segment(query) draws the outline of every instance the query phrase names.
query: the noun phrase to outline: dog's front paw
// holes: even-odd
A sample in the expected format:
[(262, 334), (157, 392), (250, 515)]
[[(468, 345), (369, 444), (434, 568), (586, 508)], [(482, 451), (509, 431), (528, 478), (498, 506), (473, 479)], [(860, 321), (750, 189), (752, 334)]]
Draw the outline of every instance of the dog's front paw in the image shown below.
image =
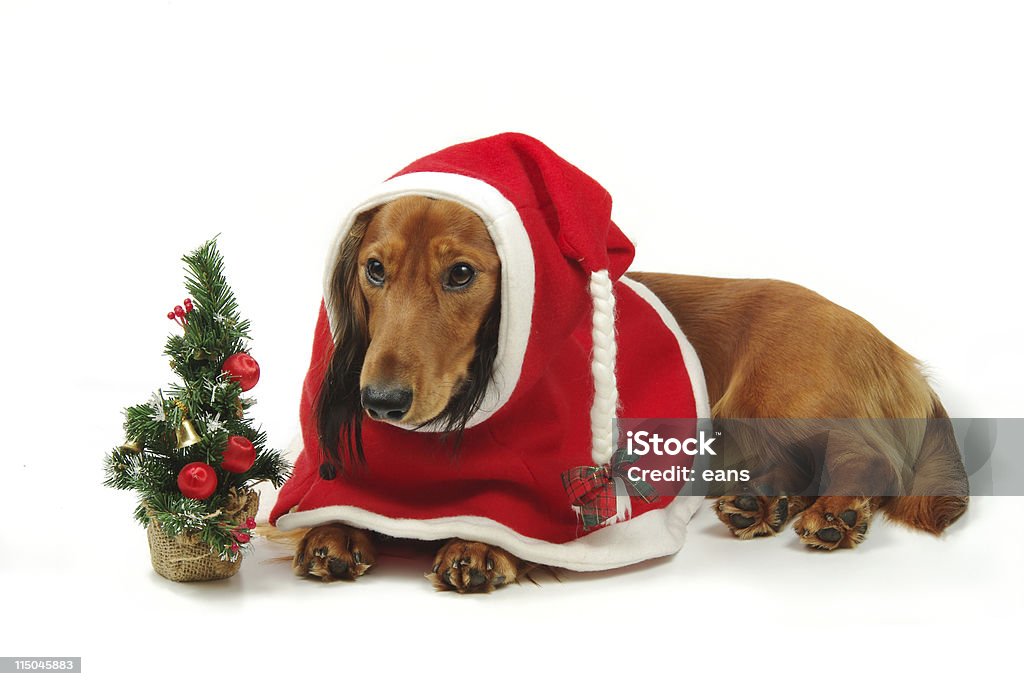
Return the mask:
[(524, 565), (519, 559), (500, 548), (482, 543), (453, 539), (443, 545), (436, 555), (433, 570), (425, 576), (432, 581), (438, 590), (451, 591), (462, 593), (488, 593), (500, 587), (516, 581)]
[(298, 576), (316, 576), (326, 582), (341, 580), (353, 580), (367, 571), (375, 562), (376, 551), (372, 539), (365, 531), (341, 524), (328, 524), (313, 528), (304, 537), (297, 547), (293, 560), (293, 569)]
[(873, 511), (871, 500), (865, 497), (821, 497), (796, 520), (794, 527), (802, 542), (812, 548), (831, 551), (840, 548), (854, 548), (864, 540)]

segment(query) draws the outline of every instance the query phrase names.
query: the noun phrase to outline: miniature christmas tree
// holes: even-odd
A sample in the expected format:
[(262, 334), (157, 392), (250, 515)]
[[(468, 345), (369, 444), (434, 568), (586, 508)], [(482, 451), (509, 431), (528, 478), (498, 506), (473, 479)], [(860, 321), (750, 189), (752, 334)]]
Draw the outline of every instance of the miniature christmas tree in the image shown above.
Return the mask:
[(266, 435), (244, 415), (256, 400), (242, 396), (259, 380), (259, 367), (247, 349), (249, 322), (239, 315), (234, 295), (225, 279), (223, 259), (213, 239), (182, 259), (188, 269), (185, 284), (190, 297), (166, 316), (180, 325), (180, 332), (169, 335), (164, 351), (180, 381), (154, 393), (147, 402), (125, 408), (125, 444), (106, 455), (106, 486), (138, 492), (137, 520), (152, 530), (156, 526), (164, 536), (202, 546), (221, 562), (235, 563), (250, 539), (257, 500), (250, 486), (267, 479), (278, 488), (288, 476), (289, 466), (278, 451), (266, 448)]

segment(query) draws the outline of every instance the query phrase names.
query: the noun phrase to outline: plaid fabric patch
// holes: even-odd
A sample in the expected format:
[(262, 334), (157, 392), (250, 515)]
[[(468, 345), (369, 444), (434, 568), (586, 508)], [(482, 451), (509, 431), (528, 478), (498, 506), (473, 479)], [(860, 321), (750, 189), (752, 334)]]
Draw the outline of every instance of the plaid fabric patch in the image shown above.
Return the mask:
[(611, 483), (611, 469), (607, 466), (589, 466), (575, 467), (562, 474), (562, 481), (571, 502), (575, 505), (585, 505), (597, 498), (599, 493)]
[(611, 465), (597, 466), (584, 466), (572, 468), (561, 475), (564, 487), (574, 510), (578, 513), (585, 531), (599, 527), (616, 516), (618, 510), (615, 483), (615, 478), (621, 478), (627, 489), (650, 504), (658, 497), (652, 486), (642, 481), (631, 481), (625, 476), (629, 466), (639, 458), (620, 448), (612, 457)]

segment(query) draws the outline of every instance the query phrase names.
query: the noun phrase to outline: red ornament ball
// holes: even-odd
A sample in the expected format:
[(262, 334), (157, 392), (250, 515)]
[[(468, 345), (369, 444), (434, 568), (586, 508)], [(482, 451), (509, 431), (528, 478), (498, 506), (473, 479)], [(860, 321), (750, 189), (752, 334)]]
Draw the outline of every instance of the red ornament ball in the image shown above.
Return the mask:
[(217, 488), (217, 477), (213, 468), (208, 464), (201, 462), (192, 462), (184, 466), (178, 475), (177, 482), (180, 491), (186, 497), (199, 500), (203, 500), (210, 497)]
[(225, 471), (240, 474), (249, 470), (254, 464), (256, 453), (253, 443), (243, 436), (232, 435), (228, 440), (227, 446), (222, 454), (223, 458), (222, 467)]
[(224, 362), (222, 366), (222, 371), (228, 374), (230, 378), (240, 384), (242, 391), (248, 391), (256, 385), (260, 377), (260, 369), (258, 364), (249, 354), (240, 352), (229, 356)]

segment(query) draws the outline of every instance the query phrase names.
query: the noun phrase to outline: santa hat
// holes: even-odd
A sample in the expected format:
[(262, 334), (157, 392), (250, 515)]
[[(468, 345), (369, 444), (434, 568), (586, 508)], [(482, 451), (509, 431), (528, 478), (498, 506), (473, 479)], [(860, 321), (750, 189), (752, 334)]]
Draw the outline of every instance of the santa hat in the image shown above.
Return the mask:
[[(587, 508), (572, 500), (571, 474), (606, 478), (618, 444), (616, 417), (708, 417), (709, 410), (699, 361), (672, 316), (648, 289), (623, 277), (635, 248), (611, 219), (611, 197), (598, 183), (535, 139), (519, 134), (504, 134), (444, 149), (412, 163), (372, 191), (351, 209), (328, 253), (323, 304), (301, 408), (304, 445), (291, 480), (284, 487), (270, 519), (283, 529), (339, 520), (394, 536), (430, 539), (461, 537), (499, 545), (524, 559), (576, 569), (598, 569), (619, 566), (679, 550), (687, 521), (700, 500), (679, 496), (655, 502), (637, 501), (609, 478), (606, 491), (614, 497), (614, 515), (585, 518)], [(469, 419), (457, 461), (443, 457), (430, 427), (406, 428), (370, 421), (362, 423), (367, 468), (348, 470), (333, 481), (324, 481), (316, 468), (321, 454), (315, 427), (315, 403), (333, 347), (334, 315), (347, 304), (333, 301), (331, 281), (342, 240), (362, 213), (406, 195), (420, 195), (463, 203), (483, 220), (501, 261), (501, 316), (493, 376), (478, 411)]]

